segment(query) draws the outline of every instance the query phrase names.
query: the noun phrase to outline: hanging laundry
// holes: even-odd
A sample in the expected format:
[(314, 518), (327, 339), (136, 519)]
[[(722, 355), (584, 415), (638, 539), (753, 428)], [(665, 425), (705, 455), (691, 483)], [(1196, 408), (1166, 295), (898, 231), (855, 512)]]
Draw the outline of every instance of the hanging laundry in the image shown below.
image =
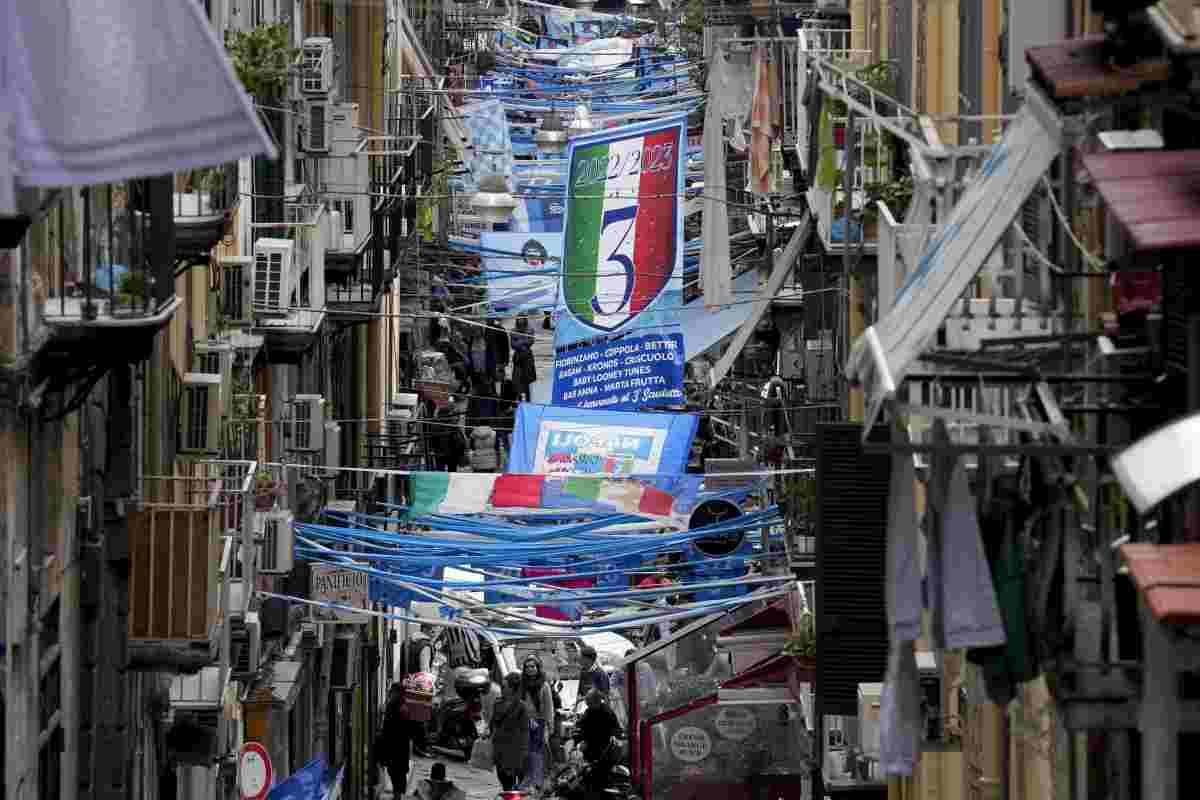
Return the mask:
[(750, 99), (753, 94), (753, 74), (748, 64), (735, 62), (719, 47), (712, 59), (708, 79), (709, 96), (702, 143), (704, 155), (704, 187), (701, 236), (704, 243), (700, 259), (700, 281), (706, 308), (724, 307), (734, 303), (730, 257), (726, 173), (724, 121), (732, 118), (732, 128), (745, 150), (742, 125), (750, 110)]
[(27, 187), (86, 185), (146, 177), (213, 165), (255, 155), (276, 156), (276, 150), (239, 82), (201, 4), (187, 0), (98, 0), (50, 5), (4, 0), (0, 4), (0, 50), (6, 62), (0, 88), (0, 196), (1, 214), (13, 211), (13, 180)]
[(755, 86), (751, 109), (751, 140), (750, 155), (751, 189), (755, 194), (764, 195), (769, 193), (771, 142), (779, 137), (782, 119), (778, 101), (773, 93), (778, 93), (778, 77), (771, 77), (776, 67), (766, 47), (759, 45), (754, 52)]

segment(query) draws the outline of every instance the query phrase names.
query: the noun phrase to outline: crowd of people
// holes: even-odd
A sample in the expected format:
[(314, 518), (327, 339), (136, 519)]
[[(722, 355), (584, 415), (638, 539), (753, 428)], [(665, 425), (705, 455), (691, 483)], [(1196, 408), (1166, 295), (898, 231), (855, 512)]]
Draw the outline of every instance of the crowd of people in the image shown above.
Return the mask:
[[(557, 759), (552, 740), (556, 732), (561, 701), (546, 675), (540, 657), (531, 654), (522, 661), (521, 671), (504, 675), (500, 698), (492, 706), (484, 736), (502, 790), (518, 789), (529, 794), (540, 794), (547, 786), (549, 768)], [(579, 695), (585, 698), (586, 709), (577, 722), (575, 737), (588, 761), (598, 758), (620, 731), (619, 721), (610, 704), (610, 678), (599, 664), (596, 649), (586, 645), (580, 649)], [(405, 692), (397, 682), (390, 687), (382, 725), (375, 746), (375, 762), (379, 770), (386, 771), (395, 799), (407, 794), (412, 757), (423, 743), (419, 723), (414, 724), (408, 712)], [(411, 796), (420, 800), (461, 800), (466, 797), (446, 776), (445, 763), (435, 762), (429, 778), (418, 782)]]
[[(431, 348), (445, 356), (453, 377), (450, 389), (453, 399), (434, 412), (429, 439), (429, 452), (432, 469), (454, 472), (469, 465), (473, 471), (497, 471), (514, 423), (517, 404), (529, 399), (530, 387), (538, 378), (533, 353), (534, 334), (527, 317), (518, 316), (511, 331), (498, 319), (491, 319), (485, 324), (455, 324), (445, 317), (434, 319), (429, 332)], [(411, 379), (420, 380), (421, 374), (413, 374)]]

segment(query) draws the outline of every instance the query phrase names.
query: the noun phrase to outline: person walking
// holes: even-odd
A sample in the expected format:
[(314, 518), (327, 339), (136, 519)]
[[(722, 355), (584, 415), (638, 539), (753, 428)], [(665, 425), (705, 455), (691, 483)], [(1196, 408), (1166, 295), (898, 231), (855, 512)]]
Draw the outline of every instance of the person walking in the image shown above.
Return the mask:
[(505, 676), (502, 697), (496, 704), (492, 715), (491, 732), (494, 764), (502, 789), (508, 791), (515, 789), (524, 779), (530, 744), (530, 707), (522, 695), (522, 675), (514, 672)]
[(407, 778), (410, 767), (410, 738), (411, 730), (404, 692), (399, 683), (393, 683), (389, 689), (382, 727), (375, 746), (377, 765), (386, 769), (393, 788), (393, 798), (400, 798), (404, 796), (407, 788)]
[(551, 688), (546, 679), (540, 658), (531, 654), (524, 661), (522, 667), (522, 696), (530, 704), (531, 718), (529, 729), (529, 747), (524, 780), (520, 788), (540, 790), (545, 780), (545, 759), (548, 732), (555, 716), (555, 711)]
[(580, 649), (580, 666), (579, 693), (586, 696), (587, 692), (594, 689), (600, 693), (607, 701), (611, 691), (611, 684), (609, 676), (598, 663), (598, 654), (595, 648), (585, 643)]

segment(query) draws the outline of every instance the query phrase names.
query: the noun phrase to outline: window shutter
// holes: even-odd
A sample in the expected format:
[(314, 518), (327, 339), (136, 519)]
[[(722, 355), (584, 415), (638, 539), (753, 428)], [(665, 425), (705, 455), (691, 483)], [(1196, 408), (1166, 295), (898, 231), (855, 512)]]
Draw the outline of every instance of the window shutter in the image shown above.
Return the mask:
[[(859, 683), (882, 681), (887, 666), (888, 642), (884, 585), (888, 497), (891, 456), (886, 453), (864, 453), (861, 446), (862, 426), (855, 424), (828, 424), (817, 428), (817, 535), (816, 540), (817, 598), (817, 700), (821, 714), (857, 716)], [(887, 427), (880, 425), (871, 436), (887, 438)]]

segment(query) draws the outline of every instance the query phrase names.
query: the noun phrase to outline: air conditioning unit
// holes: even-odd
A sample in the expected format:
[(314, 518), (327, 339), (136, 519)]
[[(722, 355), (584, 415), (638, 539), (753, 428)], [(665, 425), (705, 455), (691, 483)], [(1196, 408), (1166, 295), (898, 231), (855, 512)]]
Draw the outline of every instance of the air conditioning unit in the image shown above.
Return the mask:
[(253, 313), (258, 316), (287, 316), (289, 312), (295, 243), (290, 239), (261, 238), (255, 241), (253, 271), (251, 289)]
[(268, 512), (265, 517), (259, 571), (263, 574), (288, 574), (293, 568), (294, 531), (292, 527), (293, 517), (290, 511), (281, 510)]
[(221, 270), (221, 298), (223, 313), (230, 325), (254, 325), (252, 301), (253, 271), (254, 258), (247, 256), (222, 257), (218, 262)]
[(358, 127), (358, 119), (359, 105), (355, 103), (337, 103), (331, 105), (330, 112), (332, 135), (332, 141), (330, 147), (332, 154), (337, 157), (348, 157), (353, 155), (361, 139), (362, 135)]
[(235, 353), (233, 347), (227, 343), (205, 340), (194, 343), (194, 372), (202, 374), (215, 374), (221, 377), (221, 414), (225, 414), (231, 410), (231, 399), (233, 380), (233, 368)]
[(286, 450), (322, 451), (324, 447), (325, 419), (324, 408), (324, 398), (319, 395), (296, 395), (292, 401), (292, 439)]
[(325, 101), (311, 101), (306, 104), (305, 111), (305, 119), (301, 149), (309, 153), (328, 153), (330, 149), (330, 129), (328, 113), (329, 104)]
[(302, 58), (300, 80), (301, 93), (308, 94), (327, 95), (333, 89), (333, 40), (326, 37), (309, 37), (302, 42)]
[(230, 632), (231, 654), (230, 668), (232, 677), (239, 679), (253, 678), (257, 674), (261, 658), (261, 627), (258, 612), (247, 612), (243, 618), (230, 618), (231, 628)]
[(186, 373), (183, 378), (179, 414), (179, 451), (183, 453), (194, 453), (214, 455), (219, 454), (221, 441), (222, 392), (221, 375), (202, 373)]

